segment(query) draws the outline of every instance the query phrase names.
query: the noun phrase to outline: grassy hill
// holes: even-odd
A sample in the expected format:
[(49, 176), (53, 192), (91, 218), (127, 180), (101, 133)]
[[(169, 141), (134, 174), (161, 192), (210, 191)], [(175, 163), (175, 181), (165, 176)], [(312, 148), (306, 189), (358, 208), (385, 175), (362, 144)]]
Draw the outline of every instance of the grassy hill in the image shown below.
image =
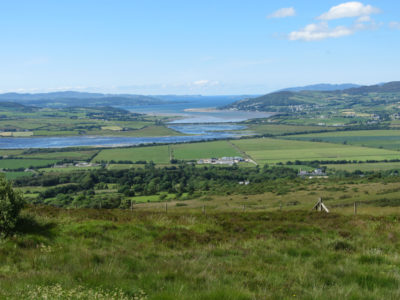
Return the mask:
[(350, 299), (394, 299), (398, 297), (400, 280), (397, 273), (400, 227), (397, 216), (392, 215), (387, 217), (329, 215), (307, 211), (243, 212), (225, 212), (202, 214), (198, 212), (173, 213), (151, 212), (131, 212), (127, 210), (66, 210), (47, 207), (30, 208), (25, 209), (16, 234), (0, 244), (0, 297), (4, 299), (233, 299)]
[(303, 111), (306, 107), (314, 109), (322, 107), (331, 108), (351, 108), (357, 105), (365, 106), (369, 107), (384, 104), (397, 103), (400, 95), (400, 82), (390, 82), (382, 85), (366, 86), (342, 90), (330, 91), (284, 91), (276, 92), (253, 98), (247, 98), (234, 103), (224, 108), (232, 109), (266, 111), (293, 111), (287, 106), (303, 106), (298, 109)]

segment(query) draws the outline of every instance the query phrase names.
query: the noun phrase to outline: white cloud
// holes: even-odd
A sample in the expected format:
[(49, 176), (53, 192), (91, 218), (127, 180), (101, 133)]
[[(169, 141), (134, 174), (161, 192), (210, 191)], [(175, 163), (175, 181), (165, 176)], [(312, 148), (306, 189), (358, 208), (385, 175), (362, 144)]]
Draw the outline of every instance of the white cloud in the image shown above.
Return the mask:
[(329, 11), (325, 13), (318, 17), (318, 19), (323, 20), (331, 20), (345, 18), (357, 17), (368, 16), (375, 13), (379, 13), (380, 11), (379, 9), (374, 7), (370, 5), (364, 5), (363, 3), (354, 1), (355, 2), (348, 2), (340, 4), (336, 6), (331, 7)]
[(219, 82), (218, 81), (202, 80), (197, 80), (192, 83), (192, 85), (200, 87), (209, 86), (214, 86), (219, 84)]
[(354, 34), (357, 29), (344, 26), (338, 26), (334, 28), (330, 28), (326, 22), (323, 22), (315, 24), (310, 24), (303, 28), (298, 31), (294, 31), (289, 34), (288, 38), (293, 41), (297, 40), (312, 41), (320, 40), (328, 38), (337, 38)]
[(294, 8), (293, 7), (289, 7), (287, 8), (282, 8), (278, 10), (267, 16), (267, 18), (282, 18), (294, 16), (296, 15), (296, 12)]
[(364, 15), (366, 16), (362, 16), (357, 19), (358, 24), (359, 23), (372, 22), (372, 20), (370, 16), (368, 15)]
[(389, 23), (389, 27), (393, 29), (397, 29), (400, 30), (400, 22), (394, 21), (393, 21)]

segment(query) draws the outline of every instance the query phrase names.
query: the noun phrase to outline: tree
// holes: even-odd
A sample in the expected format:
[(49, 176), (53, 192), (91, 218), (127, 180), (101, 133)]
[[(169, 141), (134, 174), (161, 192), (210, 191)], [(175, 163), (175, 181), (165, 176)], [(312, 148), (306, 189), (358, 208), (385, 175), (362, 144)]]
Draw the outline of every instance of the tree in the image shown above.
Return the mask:
[(20, 193), (16, 192), (12, 187), (11, 183), (7, 181), (4, 177), (0, 177), (0, 235), (5, 236), (12, 232), (16, 225), (20, 211), (23, 207), (24, 203), (23, 199)]

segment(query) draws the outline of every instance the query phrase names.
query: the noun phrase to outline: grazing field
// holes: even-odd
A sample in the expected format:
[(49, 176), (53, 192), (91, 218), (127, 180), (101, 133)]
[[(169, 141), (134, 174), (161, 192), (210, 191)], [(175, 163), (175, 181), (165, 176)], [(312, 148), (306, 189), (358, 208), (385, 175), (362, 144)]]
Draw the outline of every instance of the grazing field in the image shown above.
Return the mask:
[(229, 142), (225, 141), (214, 141), (212, 142), (190, 143), (184, 144), (180, 144), (172, 145), (173, 153), (173, 158), (180, 160), (194, 160), (204, 158), (216, 158), (232, 156), (241, 156), (240, 152), (235, 149)]
[(90, 158), (98, 152), (98, 150), (87, 150), (83, 151), (71, 151), (49, 152), (43, 152), (33, 153), (18, 155), (18, 157), (37, 159), (56, 159), (63, 160), (61, 159), (78, 160), (86, 160)]
[(6, 172), (2, 174), (5, 174), (6, 179), (11, 180), (17, 179), (17, 178), (29, 176), (33, 176), (33, 173), (31, 172), (26, 172), (21, 171), (17, 172)]
[(309, 126), (296, 125), (276, 124), (275, 124), (252, 124), (248, 126), (249, 130), (253, 131), (258, 134), (264, 134), (279, 135), (291, 133), (308, 132), (318, 131), (325, 130), (336, 130), (336, 128), (334, 127)]
[(44, 159), (1, 159), (0, 162), (0, 169), (9, 169), (13, 170), (22, 168), (37, 167), (46, 166), (58, 162), (58, 160)]
[(122, 148), (108, 149), (100, 151), (93, 159), (94, 162), (107, 161), (130, 161), (134, 162), (139, 161), (152, 161), (155, 163), (159, 163), (164, 164), (169, 163), (170, 159), (168, 145), (163, 145), (161, 146), (133, 147), (131, 148)]
[(400, 153), (396, 151), (355, 146), (316, 142), (299, 141), (267, 138), (261, 138), (257, 139), (246, 139), (233, 141), (234, 144), (260, 164), (302, 160), (358, 160), (360, 161), (373, 160), (396, 159), (400, 158)]
[(353, 172), (357, 170), (364, 171), (385, 171), (389, 170), (400, 169), (400, 162), (383, 162), (379, 163), (372, 163), (350, 164), (334, 164), (326, 165), (329, 169), (340, 170), (348, 171), (349, 172)]
[(94, 299), (152, 299), (371, 299), (398, 299), (400, 280), (396, 270), (399, 263), (397, 238), (400, 227), (397, 216), (379, 217), (316, 213), (308, 210), (257, 212), (182, 213), (143, 212), (139, 214), (128, 210), (59, 209), (50, 207), (25, 208), (16, 234), (0, 245), (0, 297), (6, 299), (57, 299), (62, 295), (70, 295), (64, 298), (76, 298), (80, 295), (90, 296)]
[(400, 150), (400, 130), (365, 130), (361, 131), (346, 131), (330, 133), (320, 133), (300, 135), (284, 137), (290, 139), (302, 140), (306, 141), (315, 140), (334, 143), (344, 143), (354, 145), (370, 147), (390, 149), (391, 150)]

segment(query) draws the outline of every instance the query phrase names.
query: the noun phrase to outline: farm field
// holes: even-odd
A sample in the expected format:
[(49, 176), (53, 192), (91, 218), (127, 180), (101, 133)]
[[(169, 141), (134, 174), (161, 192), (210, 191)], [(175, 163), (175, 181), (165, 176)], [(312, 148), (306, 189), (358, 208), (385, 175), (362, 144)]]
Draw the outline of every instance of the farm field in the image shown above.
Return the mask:
[(338, 170), (342, 170), (350, 172), (353, 172), (357, 170), (364, 171), (384, 171), (396, 169), (400, 169), (400, 162), (390, 162), (384, 163), (386, 162), (378, 163), (373, 163), (351, 164), (336, 164), (324, 165), (330, 169)]
[(180, 160), (193, 160), (205, 158), (216, 158), (232, 156), (241, 156), (240, 152), (235, 149), (228, 141), (214, 141), (212, 142), (190, 143), (185, 144), (181, 144), (171, 145), (171, 150), (172, 148), (174, 158)]
[(46, 159), (1, 159), (0, 162), (0, 169), (9, 169), (13, 170), (21, 168), (28, 168), (32, 166), (34, 167), (38, 167), (50, 165), (55, 163), (59, 161), (58, 160)]
[(98, 150), (87, 150), (83, 151), (71, 151), (49, 152), (41, 152), (35, 153), (21, 154), (16, 157), (19, 157), (35, 159), (54, 159), (61, 160), (65, 159), (74, 160), (86, 160), (90, 158), (98, 152)]
[(109, 149), (101, 150), (98, 155), (95, 156), (92, 161), (94, 162), (109, 161), (130, 161), (134, 162), (139, 161), (152, 161), (158, 164), (166, 164), (170, 162), (169, 147), (166, 145), (159, 146), (134, 147), (130, 148), (121, 148)]
[(33, 176), (33, 173), (31, 172), (16, 171), (12, 171), (10, 172), (6, 172), (2, 174), (4, 174), (6, 179), (11, 180), (17, 179), (17, 178), (29, 176)]
[(400, 130), (364, 130), (362, 131), (342, 131), (331, 133), (320, 133), (299, 135), (287, 137), (283, 137), (286, 139), (290, 139), (301, 140), (306, 141), (315, 140), (334, 143), (345, 143), (353, 145), (364, 146), (368, 147), (383, 148), (393, 150), (400, 150)]
[(372, 160), (397, 159), (400, 158), (400, 154), (396, 151), (355, 146), (316, 142), (299, 141), (284, 139), (258, 138), (260, 139), (246, 139), (233, 141), (234, 144), (260, 164), (292, 161), (299, 160), (357, 160), (361, 161)]
[(295, 125), (277, 124), (252, 124), (248, 126), (248, 130), (254, 131), (255, 133), (260, 134), (282, 135), (283, 134), (303, 132), (308, 132), (324, 130), (335, 130), (338, 128), (332, 127), (310, 126)]

